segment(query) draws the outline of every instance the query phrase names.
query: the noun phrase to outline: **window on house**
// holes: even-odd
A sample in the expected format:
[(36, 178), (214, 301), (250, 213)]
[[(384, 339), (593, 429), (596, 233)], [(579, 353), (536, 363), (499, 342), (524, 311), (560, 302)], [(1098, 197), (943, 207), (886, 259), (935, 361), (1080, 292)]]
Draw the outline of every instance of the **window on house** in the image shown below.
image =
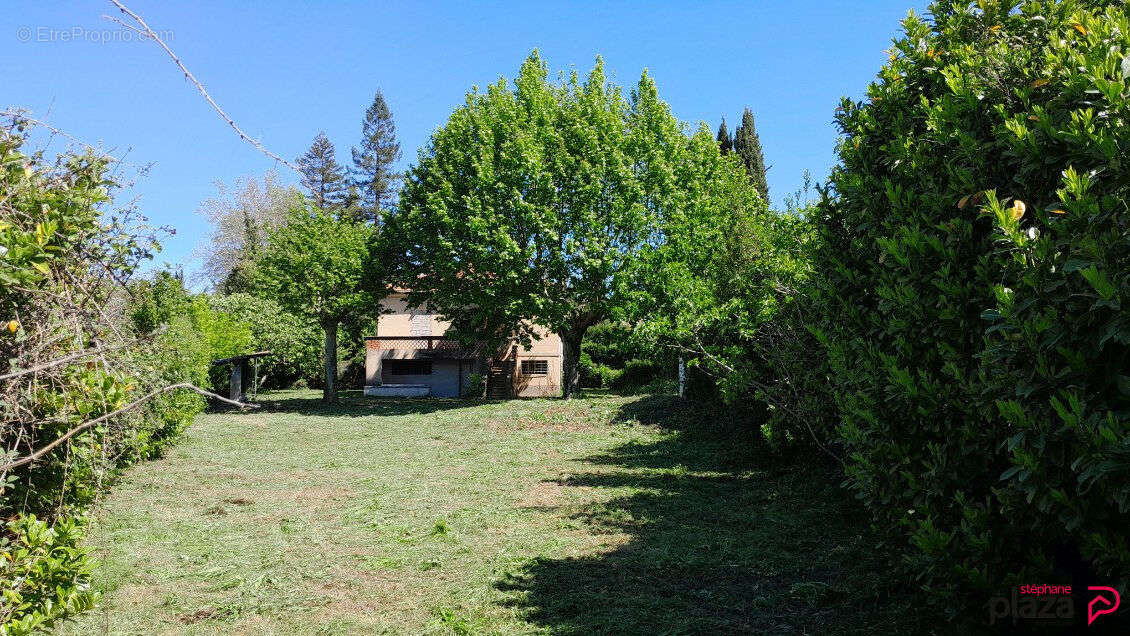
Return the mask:
[(432, 362), (427, 360), (384, 360), (383, 367), (385, 372), (391, 375), (432, 375)]
[(548, 375), (548, 360), (523, 360), (521, 363), (521, 375)]

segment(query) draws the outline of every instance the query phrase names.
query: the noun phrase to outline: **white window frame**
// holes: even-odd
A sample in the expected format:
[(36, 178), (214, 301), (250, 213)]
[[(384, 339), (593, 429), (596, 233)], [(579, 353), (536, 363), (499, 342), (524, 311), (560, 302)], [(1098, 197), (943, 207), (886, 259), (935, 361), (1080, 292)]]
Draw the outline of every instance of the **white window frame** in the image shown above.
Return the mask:
[(525, 359), (521, 361), (521, 375), (526, 376), (548, 376), (549, 371), (548, 364), (549, 361), (544, 359)]

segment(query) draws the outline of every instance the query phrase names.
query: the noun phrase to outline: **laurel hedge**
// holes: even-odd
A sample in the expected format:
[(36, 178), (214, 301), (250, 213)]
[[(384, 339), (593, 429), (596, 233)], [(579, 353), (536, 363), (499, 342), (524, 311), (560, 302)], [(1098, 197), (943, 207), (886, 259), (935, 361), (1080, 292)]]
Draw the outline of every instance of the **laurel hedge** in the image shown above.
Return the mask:
[(864, 101), (844, 100), (838, 110), (839, 161), (814, 220), (819, 234), (813, 265), (819, 274), (823, 317), (813, 327), (829, 352), (827, 386), (839, 410), (838, 422), (823, 434), (843, 448), (849, 484), (870, 508), (922, 585), (943, 599), (962, 590), (998, 589), (1027, 575), (1065, 573), (1113, 584), (1130, 574), (1130, 548), (1124, 528), (1130, 506), (1130, 317), (1120, 303), (1130, 295), (1130, 14), (1123, 1), (948, 1), (933, 3), (928, 20), (911, 15)]

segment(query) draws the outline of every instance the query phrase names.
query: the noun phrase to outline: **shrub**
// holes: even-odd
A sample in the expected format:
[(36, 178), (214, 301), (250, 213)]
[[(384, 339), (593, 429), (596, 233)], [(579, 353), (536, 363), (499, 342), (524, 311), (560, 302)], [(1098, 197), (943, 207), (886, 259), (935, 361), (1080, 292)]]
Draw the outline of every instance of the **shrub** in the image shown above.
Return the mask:
[(591, 388), (609, 388), (614, 385), (623, 373), (623, 368), (614, 368), (606, 364), (593, 362), (589, 354), (586, 352), (581, 354), (579, 362), (580, 381), (582, 387)]
[(602, 364), (593, 364), (591, 372), (596, 381), (595, 386), (601, 388), (610, 388), (616, 386), (624, 373), (624, 369), (618, 369)]
[(30, 634), (50, 628), (63, 618), (92, 608), (99, 596), (90, 589), (89, 579), (94, 564), (87, 551), (80, 547), (82, 535), (79, 522), (72, 518), (63, 518), (50, 525), (29, 514), (7, 522), (6, 531), (0, 538), (0, 619), (0, 634), (11, 636)]
[(480, 398), (484, 395), (486, 387), (486, 381), (484, 375), (479, 373), (470, 373), (464, 389), (463, 397), (472, 398)]
[[(139, 397), (177, 382), (205, 383), (208, 364), (208, 340), (193, 319), (190, 303), (179, 280), (169, 274), (144, 284), (130, 282), (139, 265), (159, 246), (131, 209), (114, 209), (112, 197), (116, 184), (108, 175), (108, 160), (91, 154), (62, 154), (53, 163), (40, 153), (24, 154), (27, 124), (16, 116), (0, 127), (0, 320), (0, 373), (10, 376), (0, 381), (0, 517), (13, 520), (0, 535), (4, 543), (0, 563), (0, 634), (22, 633), (44, 627), (94, 602), (85, 585), (90, 564), (79, 548), (75, 516), (112, 481), (120, 467), (155, 454), (204, 406), (195, 394), (165, 393), (145, 402)], [(29, 462), (31, 455), (71, 430), (79, 431), (72, 438)], [(121, 411), (119, 415), (84, 429), (95, 419)]]
[[(164, 331), (154, 339), (151, 346), (131, 352), (130, 364), (137, 374), (141, 386), (156, 387), (182, 382), (189, 382), (199, 386), (208, 386), (210, 362), (214, 355), (200, 331), (189, 316), (179, 315), (171, 318)], [(134, 461), (154, 458), (192, 422), (192, 418), (205, 407), (204, 399), (197, 394), (184, 391), (159, 395), (146, 404), (132, 423), (136, 428), (132, 435), (123, 436), (119, 465), (127, 465)]]
[(230, 315), (238, 322), (249, 327), (251, 335), (249, 348), (255, 350), (270, 350), (273, 354), (260, 362), (260, 377), (265, 387), (284, 388), (290, 386), (299, 379), (304, 379), (308, 384), (319, 385), (322, 371), (321, 350), (323, 337), (316, 325), (285, 310), (276, 301), (244, 293), (237, 293), (232, 295), (211, 298), (210, 303), (213, 308)]
[(211, 365), (211, 360), (221, 359), (249, 352), (252, 344), (252, 333), (249, 327), (230, 314), (213, 309), (205, 296), (199, 295), (192, 298), (189, 310), (189, 317), (194, 327), (200, 332), (208, 352), (209, 360), (209, 376), (212, 389), (221, 393), (228, 387), (229, 377), (229, 370), (222, 365)]
[(618, 373), (610, 369), (608, 375), (608, 387), (618, 390), (634, 390), (645, 386), (662, 377), (669, 377), (673, 375), (673, 369), (668, 368), (663, 362), (649, 359), (631, 359), (626, 362), (623, 368)]
[(1130, 13), (1122, 2), (935, 2), (930, 23), (912, 15), (863, 104), (845, 99), (836, 117), (843, 134), (828, 194), (816, 218), (820, 234), (815, 257), (827, 317), (814, 326), (828, 349), (832, 385), (842, 422), (835, 433), (847, 457), (848, 481), (892, 538), (905, 547), (905, 564), (934, 592), (980, 591), (1028, 576), (1084, 567), (1107, 581), (1130, 573), (1125, 521), (1130, 504), (1127, 353), (1130, 331), (1119, 303), (1128, 288), (1130, 179), (1123, 153), (1129, 145)]
[(616, 321), (609, 320), (598, 323), (589, 329), (582, 344), (582, 354), (586, 354), (591, 363), (602, 364), (612, 368), (622, 368), (632, 358), (647, 357), (649, 350), (637, 338), (633, 338), (633, 331), (630, 326)]
[(593, 363), (590, 356), (586, 353), (582, 352), (578, 361), (578, 373), (580, 377), (580, 386), (587, 388), (601, 388), (601, 379), (594, 374)]
[[(165, 337), (159, 338), (158, 342), (179, 348), (190, 341), (197, 351), (190, 357), (192, 369), (205, 369), (204, 377), (181, 378), (202, 386), (208, 386), (221, 393), (225, 393), (228, 381), (227, 367), (210, 365), (211, 360), (233, 356), (250, 350), (253, 338), (250, 328), (237, 316), (210, 306), (206, 296), (192, 294), (185, 288), (182, 277), (167, 271), (159, 271), (149, 280), (138, 280), (131, 285), (132, 299), (130, 315), (135, 330), (141, 334), (151, 334), (165, 328), (177, 336), (172, 339)], [(162, 362), (185, 369), (179, 360), (169, 359)]]

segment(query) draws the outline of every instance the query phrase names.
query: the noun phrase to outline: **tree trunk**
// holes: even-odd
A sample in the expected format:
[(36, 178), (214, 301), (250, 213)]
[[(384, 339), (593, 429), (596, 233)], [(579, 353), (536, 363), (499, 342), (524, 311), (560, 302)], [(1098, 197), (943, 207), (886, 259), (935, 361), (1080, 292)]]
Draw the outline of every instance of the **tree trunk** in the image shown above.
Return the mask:
[(337, 356), (337, 337), (338, 323), (334, 321), (327, 321), (323, 326), (325, 333), (325, 348), (324, 352), (325, 372), (325, 386), (323, 394), (323, 402), (332, 403), (337, 402), (336, 383), (336, 376), (338, 363)]
[(575, 397), (579, 390), (580, 373), (579, 362), (581, 351), (581, 344), (588, 327), (584, 327), (560, 334), (563, 347), (563, 375), (562, 380), (563, 398), (568, 399)]

